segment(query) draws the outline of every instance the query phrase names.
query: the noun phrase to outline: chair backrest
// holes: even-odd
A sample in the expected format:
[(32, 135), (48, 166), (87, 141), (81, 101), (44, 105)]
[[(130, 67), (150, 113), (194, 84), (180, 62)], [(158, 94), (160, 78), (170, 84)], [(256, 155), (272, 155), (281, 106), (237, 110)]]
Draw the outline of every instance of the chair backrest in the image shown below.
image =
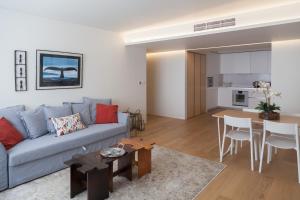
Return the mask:
[(264, 121), (264, 130), (267, 131), (272, 132), (270, 133), (275, 133), (283, 135), (294, 135), (298, 136), (298, 126), (297, 124), (287, 123), (282, 123), (276, 122), (265, 120)]
[(225, 114), (224, 119), (224, 126), (226, 126), (226, 125), (238, 128), (250, 128), (248, 129), (252, 128), (252, 125), (251, 118), (242, 118), (227, 116)]

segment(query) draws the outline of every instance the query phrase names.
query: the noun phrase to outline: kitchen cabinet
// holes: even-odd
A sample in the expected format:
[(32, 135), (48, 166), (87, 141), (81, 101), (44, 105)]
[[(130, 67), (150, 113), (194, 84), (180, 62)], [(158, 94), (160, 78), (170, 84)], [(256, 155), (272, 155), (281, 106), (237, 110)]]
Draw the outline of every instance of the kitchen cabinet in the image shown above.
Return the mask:
[[(221, 87), (219, 88), (218, 89), (218, 106), (232, 108), (255, 108), (259, 103), (259, 102), (264, 100), (264, 94), (261, 92), (257, 92), (256, 89), (252, 88), (243, 88), (225, 87)], [(232, 92), (233, 90), (237, 90), (248, 91), (248, 107), (238, 106), (233, 106), (232, 103)]]
[(263, 101), (265, 100), (265, 96), (264, 96), (263, 92), (259, 92), (254, 89), (253, 90), (249, 90), (248, 106), (248, 107), (253, 109), (253, 108), (257, 107), (257, 105), (261, 102), (259, 101)]
[(257, 107), (260, 101), (258, 98), (253, 97), (249, 97), (248, 100), (248, 108), (255, 109), (253, 108)]
[(216, 87), (210, 87), (206, 89), (206, 109), (208, 110), (216, 108), (218, 105), (218, 88)]
[(232, 107), (232, 88), (231, 88), (222, 87), (218, 88), (218, 106), (225, 107)]
[(257, 51), (255, 52), (251, 52), (250, 55), (251, 73), (255, 73), (270, 74), (271, 72), (271, 52), (269, 51)]
[(220, 59), (220, 73), (222, 74), (231, 73), (235, 73), (233, 72), (234, 70), (234, 63), (233, 58), (234, 60), (233, 54), (221, 54)]
[(248, 52), (244, 52), (242, 53), (237, 53), (225, 54), (221, 54), (221, 59), (220, 70), (221, 74), (235, 74), (233, 73), (241, 74), (246, 73), (251, 73), (250, 58), (250, 53)]
[(221, 54), (220, 65), (220, 70), (221, 74), (247, 74), (251, 73), (256, 74), (270, 74), (271, 72), (271, 51), (256, 51), (254, 52), (233, 53), (227, 54)]

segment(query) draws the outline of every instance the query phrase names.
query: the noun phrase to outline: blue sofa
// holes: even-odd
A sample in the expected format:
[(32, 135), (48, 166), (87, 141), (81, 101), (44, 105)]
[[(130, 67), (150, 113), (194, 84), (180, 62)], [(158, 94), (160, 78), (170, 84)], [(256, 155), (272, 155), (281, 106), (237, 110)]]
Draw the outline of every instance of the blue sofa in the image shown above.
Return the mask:
[(6, 151), (4, 147), (0, 142), (0, 191), (5, 189), (14, 187), (18, 185), (32, 180), (49, 174), (65, 168), (64, 162), (76, 154), (83, 154), (99, 150), (114, 144), (118, 142), (121, 138), (128, 137), (129, 133), (128, 124), (128, 115), (120, 112), (118, 114), (118, 123), (106, 124), (93, 124), (88, 126), (88, 128), (66, 135), (58, 137), (54, 134), (47, 134), (35, 139), (26, 139), (7, 151)]

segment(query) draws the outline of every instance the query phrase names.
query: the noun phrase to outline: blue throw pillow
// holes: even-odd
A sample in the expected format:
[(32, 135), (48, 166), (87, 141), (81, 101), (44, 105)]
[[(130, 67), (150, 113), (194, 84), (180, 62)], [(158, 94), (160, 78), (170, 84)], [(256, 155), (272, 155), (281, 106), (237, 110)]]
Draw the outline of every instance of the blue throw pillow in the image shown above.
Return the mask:
[(53, 125), (51, 118), (56, 118), (68, 116), (73, 114), (72, 113), (71, 106), (69, 105), (65, 105), (63, 106), (45, 106), (43, 107), (46, 121), (47, 121), (47, 128), (50, 133), (56, 133), (55, 127)]
[(42, 105), (35, 110), (31, 111), (23, 111), (19, 113), (20, 116), (26, 129), (28, 135), (30, 139), (34, 139), (48, 133), (47, 125), (47, 121), (45, 119), (44, 111)]
[(91, 121), (91, 116), (90, 111), (89, 104), (85, 103), (76, 103), (68, 102), (64, 102), (63, 105), (69, 105), (67, 104), (71, 105), (73, 115), (74, 114), (79, 113), (82, 121), (83, 121), (85, 125), (88, 125), (93, 124), (92, 119)]
[(108, 98), (104, 99), (95, 99), (87, 97), (83, 97), (83, 102), (89, 104), (90, 106), (90, 110), (92, 122), (95, 123), (96, 121), (96, 105), (99, 104), (103, 104), (110, 105), (112, 103), (112, 99)]
[(25, 110), (25, 106), (23, 105), (16, 105), (18, 106), (9, 107), (1, 109), (0, 110), (0, 117), (4, 117), (5, 118), (10, 122), (11, 122), (14, 127), (22, 134), (24, 139), (25, 139), (28, 137), (24, 126), (19, 115), (19, 111), (20, 112)]

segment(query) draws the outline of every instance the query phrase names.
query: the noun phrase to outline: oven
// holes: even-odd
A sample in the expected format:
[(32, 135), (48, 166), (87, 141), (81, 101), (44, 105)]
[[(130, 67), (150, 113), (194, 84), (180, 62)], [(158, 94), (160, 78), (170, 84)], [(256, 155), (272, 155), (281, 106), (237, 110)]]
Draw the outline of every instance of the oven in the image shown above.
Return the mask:
[(249, 93), (248, 91), (240, 90), (233, 90), (232, 93), (232, 105), (235, 106), (239, 106), (248, 107), (248, 97)]

